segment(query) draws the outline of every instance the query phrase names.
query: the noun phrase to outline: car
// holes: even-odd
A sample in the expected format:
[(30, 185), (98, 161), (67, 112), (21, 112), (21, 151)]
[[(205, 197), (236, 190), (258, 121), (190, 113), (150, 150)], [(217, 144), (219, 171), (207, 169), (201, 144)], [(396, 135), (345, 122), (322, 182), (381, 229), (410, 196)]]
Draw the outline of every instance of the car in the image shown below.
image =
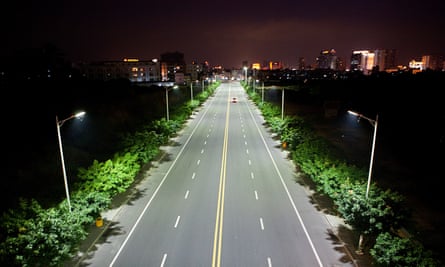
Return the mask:
[(237, 97), (232, 97), (232, 103), (237, 103)]

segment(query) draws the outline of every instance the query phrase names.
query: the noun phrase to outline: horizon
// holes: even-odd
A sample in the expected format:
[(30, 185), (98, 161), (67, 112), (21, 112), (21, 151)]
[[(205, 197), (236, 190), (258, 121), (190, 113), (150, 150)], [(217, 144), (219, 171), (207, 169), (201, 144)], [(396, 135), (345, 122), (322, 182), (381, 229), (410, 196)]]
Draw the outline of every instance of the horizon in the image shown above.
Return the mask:
[(351, 51), (366, 49), (394, 49), (398, 50), (397, 63), (405, 65), (412, 59), (431, 54), (445, 54), (445, 42), (443, 12), (445, 8), (445, 2), (438, 0), (391, 2), (379, 0), (371, 4), (367, 2), (347, 1), (328, 3), (321, 1), (304, 2), (285, 0), (269, 3), (228, 1), (215, 5), (200, 0), (190, 3), (172, 0), (166, 5), (160, 2), (149, 3), (136, 1), (130, 4), (112, 0), (105, 3), (84, 1), (66, 2), (51, 0), (37, 2), (25, 1), (14, 5), (3, 19), (3, 25), (7, 25), (0, 51), (1, 55), (7, 55), (17, 49), (39, 47), (46, 43), (51, 43), (60, 48), (72, 62), (85, 61), (101, 61), (113, 59), (132, 58), (150, 59), (159, 57), (161, 53), (180, 50), (185, 56), (187, 61), (208, 61), (212, 65), (219, 65), (229, 68), (240, 66), (242, 61), (259, 62), (265, 60), (278, 61), (290, 66), (303, 56), (310, 65), (323, 49), (336, 49), (338, 57), (348, 60)]

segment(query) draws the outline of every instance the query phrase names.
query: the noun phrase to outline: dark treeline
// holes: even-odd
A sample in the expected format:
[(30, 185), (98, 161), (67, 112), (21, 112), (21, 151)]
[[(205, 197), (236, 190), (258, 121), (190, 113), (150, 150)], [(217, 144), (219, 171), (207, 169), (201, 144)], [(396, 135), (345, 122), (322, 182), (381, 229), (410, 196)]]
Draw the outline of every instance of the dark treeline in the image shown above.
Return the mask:
[[(426, 72), (396, 76), (385, 75), (365, 76), (342, 80), (313, 80), (299, 83), (285, 92), (285, 106), (286, 114), (294, 112), (298, 115), (304, 115), (306, 120), (323, 131), (325, 136), (335, 145), (347, 151), (351, 157), (348, 161), (368, 169), (369, 165), (372, 137), (374, 127), (363, 118), (357, 123), (357, 119), (347, 114), (347, 110), (354, 110), (372, 119), (378, 115), (378, 129), (372, 176), (372, 181), (377, 183), (382, 188), (394, 190), (402, 194), (407, 200), (407, 206), (415, 211), (413, 219), (418, 226), (419, 233), (413, 233), (421, 238), (426, 246), (440, 254), (444, 234), (436, 232), (445, 222), (445, 211), (440, 198), (443, 193), (442, 186), (444, 176), (442, 168), (445, 163), (445, 112), (442, 94), (445, 83), (445, 72)], [(329, 102), (337, 103), (338, 115), (325, 118), (323, 106)], [(269, 90), (268, 95), (278, 106), (281, 102), (281, 94), (279, 90)]]
[[(0, 81), (2, 90), (3, 134), (3, 146), (6, 150), (6, 171), (2, 177), (2, 210), (15, 207), (19, 197), (35, 198), (43, 205), (51, 205), (65, 198), (63, 179), (57, 137), (55, 117), (63, 119), (80, 110), (86, 111), (87, 115), (81, 120), (74, 119), (65, 123), (61, 129), (65, 161), (69, 183), (73, 184), (79, 167), (88, 167), (95, 158), (100, 161), (108, 159), (117, 151), (121, 134), (132, 132), (153, 120), (165, 116), (165, 90), (156, 86), (145, 87), (122, 80), (104, 82), (98, 81), (64, 80), (52, 81)], [(441, 96), (445, 80), (445, 72), (426, 72), (414, 75), (410, 74), (394, 76), (388, 75), (359, 76), (347, 79), (298, 81), (286, 84), (286, 112), (291, 112), (290, 105), (302, 105), (316, 107), (321, 111), (326, 102), (335, 101), (338, 105), (338, 116), (323, 120), (341, 120), (350, 108), (372, 118), (379, 114), (378, 140), (374, 175), (374, 181), (391, 186), (395, 190), (415, 198), (432, 209), (443, 210), (439, 200), (442, 176), (440, 168), (445, 162), (445, 113)], [(392, 163), (382, 163), (386, 151), (392, 153), (406, 169), (401, 177), (388, 177), (387, 173), (392, 171)], [(176, 104), (189, 99), (189, 88), (169, 93), (169, 105), (172, 110)], [(268, 100), (280, 104), (281, 95), (279, 90), (267, 90)], [(428, 232), (427, 228), (425, 232), (425, 244), (436, 244), (432, 237), (441, 237)], [(305, 118), (323, 117), (322, 113), (314, 114), (308, 113)], [(436, 222), (427, 222), (434, 226), (444, 221), (438, 217)], [(368, 165), (369, 155), (365, 153), (363, 163)], [(364, 130), (372, 131), (372, 126), (363, 125)], [(366, 146), (370, 144), (355, 144)]]
[[(52, 202), (55, 195), (63, 199), (64, 191), (55, 120), (56, 114), (61, 120), (80, 110), (86, 111), (87, 115), (81, 120), (71, 120), (61, 127), (65, 161), (69, 178), (74, 180), (78, 166), (87, 166), (95, 159), (101, 160), (109, 158), (111, 154), (118, 150), (119, 139), (121, 134), (132, 131), (154, 119), (165, 116), (165, 92), (163, 88), (156, 87), (143, 87), (124, 80), (108, 81), (57, 80), (21, 81), (2, 81), (4, 129), (3, 142), (7, 152), (7, 173), (2, 177), (4, 208), (13, 206), (18, 197), (34, 197), (43, 202)], [(367, 76), (361, 75), (347, 79), (298, 81), (293, 84), (292, 89), (286, 89), (286, 102), (322, 107), (328, 101), (338, 101), (339, 116), (344, 116), (345, 110), (354, 109), (372, 118), (379, 113), (379, 140), (380, 146), (389, 144), (403, 156), (408, 157), (414, 151), (423, 156), (412, 159), (421, 160), (426, 164), (439, 164), (443, 161), (445, 117), (441, 97), (445, 74), (440, 72), (427, 72), (414, 75), (410, 74), (393, 76), (387, 74)], [(172, 109), (176, 103), (188, 98), (187, 90), (170, 92), (169, 103)], [(279, 93), (276, 93), (275, 101), (280, 101)]]
[(412, 149), (417, 148), (423, 151), (425, 147), (432, 151), (440, 148), (443, 150), (445, 134), (445, 113), (442, 95), (445, 82), (445, 72), (425, 72), (416, 74), (408, 74), (393, 76), (386, 74), (371, 76), (362, 76), (358, 78), (341, 80), (315, 80), (304, 83), (294, 92), (286, 92), (286, 98), (295, 103), (313, 103), (321, 106), (328, 101), (337, 101), (340, 115), (350, 109), (361, 113), (373, 119), (379, 114), (379, 133), (392, 140), (392, 142), (404, 144), (411, 143)]
[[(16, 205), (18, 196), (28, 198), (33, 197), (44, 203), (52, 203), (56, 195), (60, 200), (64, 195), (64, 189), (57, 135), (56, 115), (60, 121), (79, 111), (85, 111), (86, 115), (81, 119), (73, 119), (66, 122), (60, 127), (67, 174), (72, 183), (79, 166), (86, 167), (90, 165), (94, 159), (101, 160), (109, 159), (111, 155), (117, 151), (121, 135), (135, 131), (140, 126), (165, 115), (165, 93), (164, 88), (135, 86), (126, 81), (112, 81), (108, 82), (94, 81), (15, 81), (13, 82), (2, 82), (3, 101), (2, 106), (3, 120), (3, 147), (6, 154), (6, 171), (2, 177), (2, 209)], [(172, 106), (183, 97), (180, 93), (171, 94), (169, 101)]]

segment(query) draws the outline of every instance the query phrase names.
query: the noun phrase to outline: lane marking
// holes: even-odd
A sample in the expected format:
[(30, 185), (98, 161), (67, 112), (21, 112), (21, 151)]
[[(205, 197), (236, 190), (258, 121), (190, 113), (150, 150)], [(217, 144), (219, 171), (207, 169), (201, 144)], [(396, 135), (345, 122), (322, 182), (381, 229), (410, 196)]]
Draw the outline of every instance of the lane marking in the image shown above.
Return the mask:
[(260, 224), (261, 230), (264, 230), (264, 225), (262, 217), (260, 217)]
[(254, 174), (255, 173), (251, 172), (251, 179), (254, 179)]
[(178, 224), (179, 224), (180, 216), (177, 216), (176, 223), (175, 221), (174, 228), (177, 228)]
[(316, 249), (309, 234), (301, 216), (297, 208), (288, 188), (280, 171), (265, 140), (250, 108), (248, 110), (253, 121), (259, 134), (266, 149), (273, 165), (276, 172), (279, 177), (282, 184), (290, 202), (304, 232), (307, 240), (318, 263), (318, 266), (322, 267), (323, 265)]
[(189, 194), (189, 190), (187, 190), (185, 195), (184, 198), (185, 199), (187, 199)]
[(166, 252), (163, 256), (160, 267), (163, 267), (166, 261), (167, 256)]
[[(214, 239), (212, 258), (212, 267), (220, 267), (221, 260), (222, 240), (223, 223), (224, 207), (224, 197), (225, 189), (226, 169), (227, 159), (228, 137), (229, 121), (230, 105), (230, 101), (227, 102), (226, 117), (224, 135), (224, 139), (222, 152), (221, 167), (220, 174), (218, 195), (217, 206), (217, 210), (215, 222)], [(230, 87), (229, 89), (229, 100), (230, 98)]]
[(196, 174), (195, 171), (192, 175), (192, 179), (195, 179)]
[[(189, 143), (192, 137), (204, 118), (213, 102), (211, 101), (208, 108), (204, 110), (203, 114), (197, 123), (188, 137), (170, 166), (162, 179), (158, 185), (150, 198), (144, 207), (144, 208), (138, 217), (135, 223), (124, 240), (119, 249), (116, 253), (108, 267), (112, 267), (117, 259), (120, 255), (139, 223), (159, 191), (161, 187), (164, 183), (168, 176), (185, 149)], [(165, 255), (164, 257), (166, 257), (166, 253)]]
[(268, 267), (272, 267), (272, 262), (270, 257), (267, 258), (267, 263)]
[(255, 197), (255, 199), (258, 200), (258, 194), (256, 190), (254, 191)]

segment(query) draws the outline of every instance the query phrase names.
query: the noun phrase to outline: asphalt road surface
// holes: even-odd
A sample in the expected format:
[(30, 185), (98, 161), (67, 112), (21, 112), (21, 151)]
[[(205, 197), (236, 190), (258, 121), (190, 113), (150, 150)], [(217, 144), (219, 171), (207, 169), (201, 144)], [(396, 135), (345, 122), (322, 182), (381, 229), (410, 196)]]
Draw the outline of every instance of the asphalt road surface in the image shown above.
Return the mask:
[[(321, 211), (316, 209), (306, 189), (296, 181), (296, 169), (266, 128), (260, 113), (248, 99), (239, 82), (222, 83), (215, 93), (193, 116), (186, 126), (168, 147), (164, 147), (165, 157), (149, 169), (128, 200), (113, 213), (110, 224), (79, 265), (84, 266), (175, 266), (188, 267), (209, 266), (214, 267), (225, 266), (229, 267), (286, 266), (311, 267), (355, 266), (347, 252), (332, 234), (332, 226)], [(231, 100), (237, 98), (236, 104)]]

